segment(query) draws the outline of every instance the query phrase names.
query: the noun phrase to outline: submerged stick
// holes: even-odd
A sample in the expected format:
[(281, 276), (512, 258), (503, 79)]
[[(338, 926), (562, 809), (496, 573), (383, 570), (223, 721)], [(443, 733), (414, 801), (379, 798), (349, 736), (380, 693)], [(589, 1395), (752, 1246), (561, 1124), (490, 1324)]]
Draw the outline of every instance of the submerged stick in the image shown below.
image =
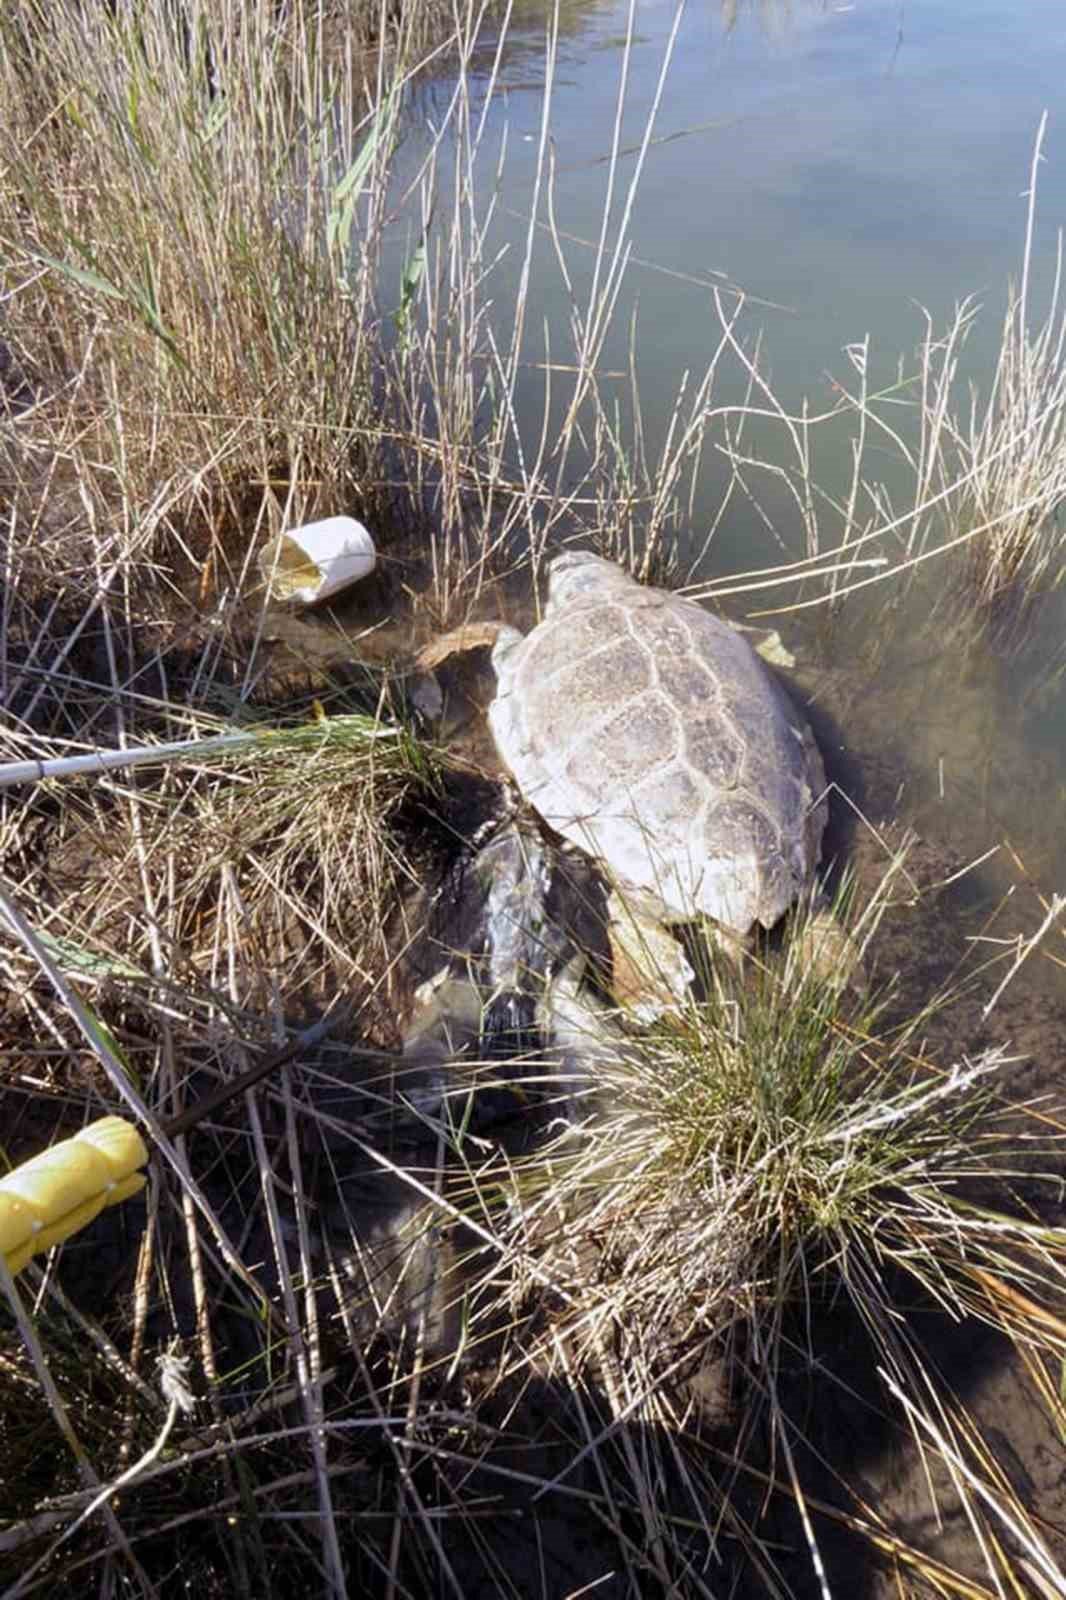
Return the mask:
[(1054, 894), (1043, 922), (1035, 934), (1027, 941), (1019, 946), (1018, 952), (1011, 967), (982, 1011), (981, 1020), (985, 1021), (995, 1006), (1023, 963), (1040, 942), (1066, 907), (1066, 897)]
[(335, 1031), (339, 1021), (339, 1013), (334, 1013), (298, 1034), (290, 1043), (231, 1080), (221, 1084), (212, 1091), (196, 1101), (182, 1113), (161, 1123), (161, 1131), (169, 1139), (189, 1131), (208, 1116), (235, 1097), (254, 1086), (270, 1074), (293, 1060), (304, 1051), (319, 1043)]

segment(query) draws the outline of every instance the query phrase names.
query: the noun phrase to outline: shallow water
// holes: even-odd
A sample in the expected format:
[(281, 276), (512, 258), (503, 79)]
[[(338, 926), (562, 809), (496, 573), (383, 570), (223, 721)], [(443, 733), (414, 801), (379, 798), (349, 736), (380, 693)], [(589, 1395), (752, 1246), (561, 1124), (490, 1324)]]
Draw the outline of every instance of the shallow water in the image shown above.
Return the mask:
[[(964, 353), (963, 375), (988, 388), (1010, 279), (1021, 267), (1030, 167), (1042, 112), (1049, 111), (1032, 258), (1031, 322), (1042, 318), (1066, 204), (1066, 137), (1057, 119), (1066, 80), (1066, 10), (1058, 0), (861, 0), (833, 5), (823, 0), (692, 0), (679, 11), (668, 1), (569, 0), (562, 4), (550, 102), (554, 222), (565, 245), (569, 290), (544, 228), (538, 235), (527, 294), (525, 366), (517, 390), (518, 430), (528, 459), (544, 424), (543, 360), (572, 357), (568, 319), (589, 292), (600, 226), (620, 81), (626, 80), (609, 238), (616, 236), (643, 131), (663, 73), (661, 100), (629, 224), (632, 253), (599, 364), (626, 415), (631, 335), (646, 447), (654, 461), (684, 373), (701, 373), (721, 336), (709, 286), (737, 286), (747, 298), (738, 329), (750, 350), (758, 340), (775, 395), (793, 413), (826, 411), (835, 401), (834, 381), (856, 381), (845, 347), (869, 337), (871, 386), (912, 368), (926, 306), (938, 328), (966, 296), (983, 303)], [(1005, 838), (1045, 894), (1066, 882), (1066, 843), (1058, 822), (1066, 786), (1065, 604), (1052, 596), (1026, 652), (1014, 657), (960, 633), (942, 602), (962, 572), (957, 554), (934, 561), (910, 590), (890, 582), (868, 589), (833, 620), (823, 607), (775, 618), (799, 659), (799, 677), (838, 728), (843, 781), (861, 780), (859, 750), (883, 764), (892, 752), (904, 818), (940, 833), (966, 859), (999, 846), (987, 892), (1003, 892), (1017, 866), (1006, 866)], [(487, 198), (499, 188), (485, 259), (504, 251), (485, 288), (501, 339), (513, 328), (547, 79), (544, 2), (517, 5), (494, 93), (481, 90), (486, 130), (475, 175)], [(727, 478), (712, 430), (680, 542), (686, 563), (705, 550), (695, 575), (722, 588), (730, 575), (807, 554), (807, 535), (796, 509), (771, 474), (750, 472), (761, 510), (737, 495), (709, 544)], [(827, 495), (846, 489), (851, 437), (833, 424), (814, 459), (813, 479)], [(727, 596), (724, 607), (736, 618), (815, 597), (812, 585)], [(865, 470), (905, 497), (900, 465), (875, 440)], [(723, 361), (711, 405), (743, 399), (739, 367)], [(771, 463), (787, 461), (781, 428), (761, 433), (758, 448)], [(822, 509), (821, 548), (833, 548), (840, 521)], [(486, 39), (474, 59), (486, 85), (496, 46)], [(443, 104), (448, 86), (437, 79), (432, 92)], [(906, 430), (906, 406), (891, 416)], [(876, 547), (895, 561), (898, 545)]]
[[(680, 378), (710, 361), (719, 333), (710, 287), (740, 287), (748, 298), (741, 326), (749, 348), (758, 336), (776, 396), (794, 413), (831, 406), (834, 379), (854, 379), (843, 347), (869, 337), (872, 381), (891, 382), (899, 359), (912, 361), (926, 306), (938, 326), (967, 295), (985, 304), (967, 346), (967, 375), (988, 385), (1010, 279), (1020, 268), (1033, 141), (1045, 107), (1051, 112), (1040, 183), (1032, 279), (1038, 318), (1054, 266), (1054, 235), (1066, 216), (1066, 137), (1058, 118), (1066, 75), (1066, 10), (1059, 0), (855, 0), (854, 4), (701, 2), (684, 10), (631, 223), (632, 257), (599, 368), (625, 371), (634, 313), (637, 384), (650, 452), (666, 434)], [(832, 618), (824, 608), (775, 619), (793, 651), (831, 777), (840, 787), (830, 842), (870, 886), (906, 828), (918, 833), (911, 866), (918, 909), (898, 909), (875, 956), (875, 978), (899, 977), (902, 1000), (918, 1006), (963, 963), (999, 959), (938, 1045), (948, 1052), (1004, 1043), (1030, 1059), (1017, 1069), (1017, 1092), (1059, 1090), (1066, 1028), (1062, 933), (1056, 927), (1023, 965), (991, 1022), (980, 1009), (1066, 879), (1066, 678), (1062, 645), (1066, 607), (1053, 597), (1024, 652), (1013, 656), (971, 636), (942, 602), (954, 581), (951, 569), (935, 562), (920, 584), (873, 590)], [(555, 167), (554, 209), (578, 303), (588, 292), (599, 225), (630, 10), (623, 0), (564, 3), (550, 119)], [(519, 7), (496, 94), (486, 109), (485, 177), (507, 143), (492, 245), (511, 247), (493, 282), (494, 316), (501, 331), (513, 323), (518, 270), (532, 194), (545, 80), (542, 4)], [(938, 1355), (1012, 1465), (1024, 1498), (1061, 1526), (1055, 1435), (1011, 1365), (970, 1336), (946, 1343)], [(923, 1478), (914, 1458), (846, 1436), (856, 1417), (836, 1419), (829, 1447), (923, 1544), (966, 1567), (972, 1556), (965, 1526), (933, 1531)], [(737, 501), (699, 564), (705, 581), (808, 553), (796, 509), (766, 480), (759, 491), (771, 528)], [(542, 425), (542, 325), (556, 359), (565, 360), (571, 300), (550, 247), (542, 240), (535, 249), (527, 312), (529, 366), (517, 392), (520, 432), (532, 450)], [(639, 143), (677, 14), (673, 0), (644, 0), (635, 7), (620, 146)], [(709, 451), (684, 535), (688, 557), (702, 549), (722, 496), (725, 473)], [(849, 445), (842, 437), (818, 460), (817, 481), (833, 493), (846, 483)], [(797, 597), (785, 590), (725, 602), (734, 617)], [(616, 223), (635, 154), (621, 157), (613, 213)], [(714, 391), (717, 404), (742, 398), (735, 368)], [(880, 1593), (866, 1573), (849, 1592)], [(847, 1582), (847, 1554), (834, 1577)]]
[[(1066, 140), (1056, 119), (1066, 81), (1066, 10), (1058, 0), (858, 0), (852, 4), (688, 1), (631, 218), (632, 256), (599, 368), (624, 372), (636, 312), (636, 374), (649, 452), (666, 433), (682, 373), (701, 371), (720, 336), (710, 288), (737, 286), (748, 297), (740, 327), (749, 349), (757, 338), (777, 397), (794, 413), (833, 405), (833, 379), (850, 375), (844, 347), (869, 335), (873, 380), (890, 382), (900, 358), (910, 362), (923, 327), (916, 303), (941, 322), (970, 294), (986, 303), (967, 347), (968, 375), (988, 384), (1010, 276), (1020, 265), (1030, 164), (1041, 111), (1050, 108), (1033, 271), (1038, 315), (1054, 263), (1054, 232), (1066, 215)], [(918, 836), (872, 963), (875, 982), (898, 980), (900, 1007), (917, 1009), (960, 970), (997, 960), (929, 1044), (937, 1060), (1002, 1044), (1024, 1057), (1012, 1086), (1020, 1096), (1059, 1090), (1066, 1039), (1066, 949), (1057, 927), (1024, 963), (991, 1019), (981, 1010), (1066, 877), (1066, 702), (1065, 605), (1052, 598), (1024, 651), (1012, 656), (975, 637), (944, 602), (954, 579), (945, 561), (911, 587), (881, 585), (831, 615), (825, 607), (777, 616), (837, 794), (828, 847), (872, 888), (907, 829)], [(577, 301), (588, 292), (598, 231), (629, 15), (625, 0), (571, 0), (563, 5), (551, 112), (556, 216)], [(489, 254), (511, 247), (492, 274), (492, 314), (502, 334), (513, 324), (545, 86), (544, 4), (519, 6), (487, 117), (480, 173), (489, 191), (502, 144), (507, 146)], [(1017, 1471), (1024, 1498), (1059, 1527), (1065, 1524), (1054, 1429), (1001, 1351), (969, 1330), (940, 1330), (937, 1357)], [(835, 1462), (921, 1546), (968, 1567), (974, 1554), (966, 1526), (933, 1527), (921, 1464), (898, 1438), (866, 1437), (864, 1415), (829, 1404), (825, 1443)], [(766, 478), (758, 493), (770, 526), (738, 498), (707, 548), (697, 575), (718, 584), (735, 573), (808, 553), (795, 506)], [(522, 444), (533, 450), (542, 425), (543, 326), (555, 359), (565, 360), (571, 300), (548, 240), (537, 240), (527, 304), (527, 363), (516, 395)], [(621, 146), (639, 142), (676, 18), (673, 0), (642, 0), (635, 8)], [(709, 450), (682, 537), (687, 559), (703, 548), (723, 491), (725, 471)], [(817, 462), (816, 481), (833, 494), (846, 482), (848, 439), (840, 432)], [(835, 1560), (836, 1593), (888, 1594), (870, 1572), (856, 1576), (854, 1548)], [(728, 614), (748, 617), (798, 597), (784, 588), (725, 599)], [(838, 1367), (860, 1360), (837, 1325), (826, 1331)], [(735, 365), (714, 390), (717, 405), (743, 397)], [(617, 223), (634, 155), (622, 156), (613, 214)], [(816, 1592), (802, 1555), (795, 1592)], [(557, 1528), (547, 1541), (569, 1560), (568, 1536)], [(494, 49), (486, 42), (476, 60), (488, 73)], [(436, 79), (431, 94), (444, 102), (448, 83)], [(888, 455), (876, 467), (896, 485)]]
[[(985, 356), (997, 335), (1007, 277), (1019, 268), (1030, 161), (1041, 112), (1052, 119), (1041, 176), (1037, 260), (1050, 272), (1054, 235), (1066, 214), (1066, 155), (1056, 121), (1066, 79), (1066, 13), (1056, 0), (953, 0), (751, 3), (704, 0), (683, 12), (632, 222), (634, 262), (619, 306), (613, 355), (624, 355), (630, 306), (639, 302), (639, 375), (646, 416), (669, 405), (679, 374), (711, 354), (714, 335), (705, 288), (682, 275), (720, 276), (766, 304), (756, 307), (776, 390), (788, 405), (825, 396), (824, 372), (838, 368), (842, 346), (869, 334), (890, 366), (916, 339), (915, 301), (940, 319), (968, 294), (987, 302)], [(558, 227), (585, 238), (594, 237), (602, 205), (628, 10), (623, 0), (567, 5), (552, 107)], [(530, 22), (530, 51), (515, 51), (489, 115), (510, 133), (504, 188), (508, 206), (524, 214), (535, 155), (543, 77), (541, 30)], [(674, 0), (644, 0), (636, 9), (622, 143), (631, 148), (647, 120), (675, 14)], [(558, 276), (548, 271), (534, 280), (531, 322), (552, 311)], [(628, 155), (619, 170), (627, 178), (636, 158)]]

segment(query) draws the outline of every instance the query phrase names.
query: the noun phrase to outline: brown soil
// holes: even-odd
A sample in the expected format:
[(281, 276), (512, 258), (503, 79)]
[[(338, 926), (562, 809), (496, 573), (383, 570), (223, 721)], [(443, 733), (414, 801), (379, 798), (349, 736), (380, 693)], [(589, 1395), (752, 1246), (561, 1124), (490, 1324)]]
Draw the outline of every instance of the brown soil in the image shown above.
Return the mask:
[[(1012, 1100), (1039, 1098), (1064, 1128), (1062, 1062), (1066, 1060), (1066, 992), (1053, 941), (1026, 961), (989, 1014), (987, 1006), (1017, 945), (1039, 928), (1047, 903), (1038, 883), (1061, 859), (1057, 817), (1045, 802), (1058, 770), (1035, 755), (993, 664), (975, 658), (961, 664), (956, 649), (924, 647), (907, 659), (840, 665), (830, 655), (800, 671), (835, 793), (828, 849), (857, 876), (859, 903), (883, 876), (893, 853), (907, 840), (906, 875), (871, 952), (872, 982), (895, 985), (889, 1015), (907, 1016), (948, 985), (959, 991), (950, 1009), (927, 1031), (925, 1050), (946, 1065), (1000, 1044), (1018, 1058), (1009, 1086)], [(831, 1593), (873, 1600), (937, 1592), (934, 1582), (848, 1528), (843, 1517), (859, 1517), (979, 1585), (989, 1583), (972, 1530), (944, 1469), (934, 1469), (896, 1416), (888, 1416), (865, 1333), (839, 1299), (823, 1305), (812, 1326), (795, 1329), (795, 1364), (784, 1382), (802, 1477)], [(956, 1325), (901, 1283), (901, 1306), (945, 1387), (965, 1406), (992, 1453), (993, 1465), (1039, 1524), (1053, 1558), (1066, 1563), (1066, 1461), (1061, 1434), (1024, 1364), (1001, 1337), (971, 1320)], [(477, 1551), (456, 1531), (447, 1546), (468, 1594), (629, 1595), (634, 1591), (600, 1522), (562, 1494), (546, 1496), (486, 1474), (483, 1486), (503, 1514), (497, 1527), (480, 1527)], [(698, 1404), (678, 1445), (692, 1471), (720, 1484), (774, 1548), (783, 1580), (797, 1597), (822, 1593), (780, 1461), (749, 1447), (748, 1463), (769, 1472), (774, 1487), (729, 1480), (725, 1469), (743, 1417), (743, 1383), (732, 1397), (717, 1383), (708, 1410)], [(507, 1417), (507, 1435), (495, 1458), (539, 1478), (561, 1475), (592, 1427), (608, 1428), (613, 1409), (594, 1387), (578, 1396), (546, 1378), (528, 1383), (521, 1394), (494, 1394), (482, 1420)], [(765, 1580), (725, 1537), (713, 1553), (694, 1536), (691, 1554), (712, 1592), (755, 1597), (769, 1593)], [(712, 1490), (696, 1505), (676, 1478), (660, 1486), (678, 1516), (704, 1521), (715, 1499)], [(641, 1428), (613, 1425), (613, 1450), (623, 1475), (626, 1449), (651, 1448)], [(596, 1493), (600, 1487), (587, 1457), (564, 1478), (570, 1491)], [(1041, 1188), (1038, 1213), (1049, 1225), (1066, 1223), (1066, 1202)], [(662, 1579), (649, 1570), (637, 1584), (639, 1593), (663, 1593)], [(696, 1593), (695, 1585), (676, 1573), (676, 1594)], [(635, 1515), (631, 1535), (638, 1550), (643, 1536)], [(1037, 1594), (1018, 1567), (1020, 1591)], [(968, 871), (969, 863), (995, 849), (994, 856)]]
[[(835, 793), (828, 851), (855, 874), (861, 903), (906, 839), (906, 872), (871, 953), (872, 982), (895, 985), (889, 1015), (907, 1016), (948, 985), (959, 988), (954, 1004), (927, 1033), (925, 1051), (945, 1065), (1000, 1044), (1019, 1057), (1010, 1086), (1013, 1099), (1046, 1096), (1049, 1109), (1062, 1106), (1061, 1062), (1066, 1059), (1066, 989), (1046, 944), (1021, 968), (989, 1015), (984, 1012), (1020, 937), (1035, 933), (1045, 911), (1038, 884), (1061, 853), (1045, 800), (1054, 765), (1035, 758), (992, 665), (939, 648), (918, 650), (916, 659), (838, 664), (830, 652), (800, 672)], [(494, 1513), (474, 1529), (459, 1521), (444, 1524), (444, 1546), (465, 1596), (554, 1597), (666, 1593), (652, 1562), (636, 1580), (591, 1504), (604, 1488), (581, 1444), (604, 1429), (621, 1482), (627, 1479), (627, 1452), (670, 1454), (640, 1426), (612, 1423), (613, 1407), (591, 1381), (578, 1392), (548, 1374), (499, 1387), (490, 1360), (467, 1370), (464, 1387), (478, 1425), (503, 1430), (497, 1444), (476, 1449), (481, 1468), (439, 1469), (438, 1492), (484, 1494)], [(829, 1299), (795, 1335), (795, 1368), (783, 1376), (800, 1471), (831, 1593), (877, 1600), (936, 1592), (934, 1583), (847, 1525), (856, 1516), (981, 1585), (988, 1582), (974, 1534), (944, 1469), (934, 1469), (885, 1402), (864, 1331), (839, 1299)], [(971, 1321), (956, 1325), (901, 1283), (901, 1307), (946, 1387), (964, 1404), (994, 1454), (994, 1465), (1037, 1521), (1056, 1560), (1066, 1560), (1066, 1461), (1057, 1427), (1024, 1365), (999, 1336)], [(794, 1596), (822, 1595), (780, 1461), (748, 1440), (749, 1477), (734, 1481), (727, 1467), (746, 1419), (743, 1381), (726, 1381), (719, 1366), (708, 1385), (688, 1384), (689, 1422), (674, 1443), (705, 1492), (694, 1501), (677, 1471), (661, 1480), (660, 1491), (677, 1516), (705, 1529), (718, 1486), (775, 1550), (780, 1575)], [(690, 1556), (712, 1593), (754, 1597), (769, 1593), (766, 1581), (726, 1535), (713, 1548), (694, 1530)], [(1063, 1203), (1041, 1191), (1041, 1217), (1050, 1224), (1065, 1222)], [(495, 1469), (561, 1484), (549, 1494)], [(671, 1594), (696, 1593), (696, 1584), (675, 1570)], [(644, 1547), (639, 1517), (633, 1514), (630, 1558)]]
[[(771, 1592), (725, 1524), (715, 1543), (705, 1536), (719, 1490), (771, 1546), (791, 1594), (822, 1596), (782, 1465), (766, 1441), (746, 1440), (747, 1475), (735, 1478), (730, 1459), (749, 1422), (746, 1384), (710, 1360), (682, 1376), (677, 1400), (689, 1410), (684, 1428), (670, 1441), (633, 1422), (611, 1423), (614, 1407), (593, 1380), (576, 1388), (546, 1373), (498, 1383), (498, 1350), (521, 1334), (503, 1327), (447, 1382), (426, 1385), (425, 1453), (413, 1476), (424, 1504), (441, 1508), (440, 1543), (465, 1600), (509, 1595), (529, 1600), (698, 1593), (695, 1577), (713, 1594), (759, 1597)], [(905, 879), (870, 954), (874, 984), (895, 983), (891, 1007), (904, 1016), (1008, 946), (985, 942), (1031, 935), (1045, 914), (1039, 884), (1053, 882), (1062, 858), (1048, 793), (1061, 782), (1053, 760), (1034, 757), (988, 663), (970, 662), (965, 674), (948, 651), (916, 651), (913, 660), (858, 662), (841, 636), (799, 673), (835, 793), (828, 853), (855, 873), (861, 896), (880, 879), (893, 852), (909, 837)], [(983, 1582), (980, 1553), (953, 1491), (884, 1406), (864, 1332), (839, 1299), (828, 1296), (809, 1323), (795, 1322), (792, 1366), (782, 1381), (800, 1470), (831, 1592), (844, 1600), (878, 1600), (936, 1592), (933, 1586), (846, 1526), (849, 1515), (879, 1524), (932, 1558)], [(1066, 1457), (1055, 1425), (1019, 1358), (977, 1324), (954, 1325), (902, 1286), (908, 1316), (948, 1387), (965, 1403), (1019, 1499), (1041, 1523), (1050, 1550), (1066, 1564)], [(1062, 1062), (1066, 1060), (1066, 988), (1047, 946), (1028, 960), (989, 1015), (984, 1009), (1006, 970), (1001, 962), (963, 983), (952, 1009), (928, 1033), (926, 1052), (946, 1064), (1000, 1043), (1019, 1056), (1011, 1088), (1017, 1098), (1047, 1096), (1049, 1111), (1062, 1103)], [(383, 663), (423, 642), (408, 616), (377, 627), (389, 585), (352, 603), (342, 623), (279, 612), (267, 634), (272, 687), (313, 684), (360, 655)], [(629, 1542), (623, 1550), (600, 1511), (607, 1460), (624, 1496), (633, 1453), (665, 1462), (658, 1492), (688, 1533), (692, 1571), (673, 1570), (668, 1588), (636, 1513), (621, 1518)], [(128, 1277), (138, 1216), (132, 1209), (97, 1224), (94, 1271), (72, 1251), (67, 1288), (95, 1310), (102, 1282), (111, 1296)], [(373, 1104), (338, 1052), (325, 1051), (308, 1069), (310, 1083), (333, 1084), (333, 1114), (373, 1125)], [(408, 1593), (416, 1596), (456, 1592), (414, 1531), (399, 1568)], [(490, 763), (475, 716), (482, 691), (476, 680), (448, 682), (468, 757)], [(249, 1231), (246, 1254), (252, 1260), (259, 1229), (251, 1198), (224, 1179), (218, 1198)], [(346, 1189), (349, 1212), (368, 1230), (381, 1224), (381, 1194), (355, 1184)], [(353, 1572), (368, 1594), (385, 1592), (380, 1570), (352, 1547)], [(465, 831), (488, 798), (479, 789), (466, 817), (458, 790), (451, 832)], [(327, 1215), (335, 1203), (339, 1165), (332, 1151), (319, 1198)], [(1041, 1216), (1063, 1223), (1065, 1202), (1044, 1200)], [(995, 846), (997, 855), (969, 872), (966, 864)], [(192, 1327), (196, 1308), (181, 1302), (178, 1319)], [(237, 1331), (228, 1358), (236, 1367), (242, 1345)], [(607, 1430), (598, 1453), (584, 1448)], [(461, 1501), (471, 1515), (449, 1515)]]

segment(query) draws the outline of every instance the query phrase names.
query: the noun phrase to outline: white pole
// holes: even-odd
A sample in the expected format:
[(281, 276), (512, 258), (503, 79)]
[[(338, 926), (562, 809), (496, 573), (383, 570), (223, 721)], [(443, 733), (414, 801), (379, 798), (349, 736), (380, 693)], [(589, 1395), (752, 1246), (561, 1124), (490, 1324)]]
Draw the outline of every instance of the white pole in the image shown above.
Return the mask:
[(255, 742), (259, 736), (248, 733), (238, 733), (197, 741), (178, 741), (152, 746), (129, 749), (100, 750), (83, 755), (43, 760), (31, 760), (0, 765), (0, 788), (51, 778), (106, 771), (167, 761), (190, 755), (220, 754)]
[[(222, 756), (258, 746), (264, 751), (298, 733), (309, 734), (317, 725), (325, 732), (330, 722), (324, 721), (319, 724), (310, 722), (297, 729), (223, 734), (200, 740), (177, 741), (127, 749), (107, 749), (76, 756), (0, 764), (0, 789), (20, 784), (89, 773), (100, 773), (142, 765), (165, 764), (171, 761), (199, 757)], [(402, 730), (391, 725), (363, 729), (362, 738), (397, 737)], [(347, 719), (339, 717), (329, 720), (338, 728)]]

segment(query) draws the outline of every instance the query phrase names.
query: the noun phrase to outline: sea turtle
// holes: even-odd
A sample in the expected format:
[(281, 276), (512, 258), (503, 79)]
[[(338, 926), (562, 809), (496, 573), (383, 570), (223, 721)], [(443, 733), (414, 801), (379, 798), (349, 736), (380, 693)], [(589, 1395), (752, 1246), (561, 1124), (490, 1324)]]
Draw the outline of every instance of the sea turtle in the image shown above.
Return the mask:
[[(602, 863), (615, 890), (611, 912), (621, 945), (636, 963), (657, 967), (674, 995), (683, 993), (690, 975), (679, 952), (668, 972), (659, 927), (708, 917), (731, 943), (745, 940), (757, 923), (769, 929), (800, 899), (817, 897), (815, 874), (827, 817), (823, 763), (808, 725), (744, 635), (691, 600), (635, 582), (618, 565), (588, 553), (566, 552), (551, 561), (544, 618), (526, 635), (501, 627), (491, 655), (498, 686), (488, 715), (496, 747), (524, 797), (549, 826)], [(813, 953), (822, 950), (821, 968), (845, 971), (850, 945), (824, 908), (806, 926)]]

